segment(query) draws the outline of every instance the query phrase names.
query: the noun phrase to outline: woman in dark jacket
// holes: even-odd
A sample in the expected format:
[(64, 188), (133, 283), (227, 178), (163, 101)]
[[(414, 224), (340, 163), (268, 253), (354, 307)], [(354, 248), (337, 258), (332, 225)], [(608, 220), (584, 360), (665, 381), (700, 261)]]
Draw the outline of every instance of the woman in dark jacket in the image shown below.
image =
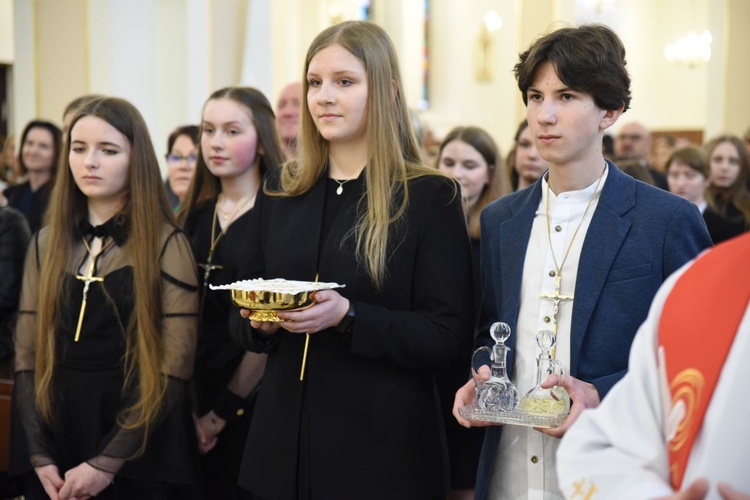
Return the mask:
[(229, 321), (236, 339), (250, 350), (269, 353), (266, 369), (254, 413), (239, 484), (262, 499), (425, 499), (445, 496), (448, 483), (447, 457), (434, 374), (457, 360), (472, 334), (471, 257), (459, 190), (456, 183), (433, 168), (423, 165), (412, 133), (394, 48), (384, 30), (371, 23), (355, 21), (340, 23), (321, 32), (312, 43), (306, 59), (299, 160), (286, 163), (280, 172), (272, 172), (257, 198), (248, 227), (248, 246), (242, 278), (278, 278), (346, 284), (345, 288), (316, 291), (313, 305), (305, 310), (280, 312), (283, 323), (248, 321), (236, 313)]
[(43, 224), (43, 219), (47, 206), (52, 188), (62, 147), (62, 132), (57, 126), (50, 122), (39, 120), (34, 120), (29, 123), (24, 130), (21, 139), (21, 147), (18, 159), (19, 170), (27, 178), (24, 182), (8, 188), (4, 192), (8, 205), (17, 209), (27, 217), (32, 233), (37, 231)]
[(9, 359), (12, 355), (12, 342), (10, 341), (13, 319), (17, 310), (23, 274), (23, 265), (30, 236), (28, 224), (23, 214), (13, 208), (5, 206), (0, 206), (0, 360)]

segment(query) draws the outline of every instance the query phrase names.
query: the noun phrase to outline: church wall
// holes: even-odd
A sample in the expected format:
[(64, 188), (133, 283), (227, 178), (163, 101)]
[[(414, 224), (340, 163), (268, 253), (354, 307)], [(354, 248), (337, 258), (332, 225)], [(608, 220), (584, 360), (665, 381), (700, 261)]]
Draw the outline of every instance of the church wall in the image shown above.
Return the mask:
[[(176, 125), (198, 121), (207, 94), (222, 86), (240, 84), (258, 86), (274, 103), (279, 90), (289, 81), (301, 79), (304, 55), (312, 38), (332, 21), (331, 6), (339, 5), (342, 20), (359, 16), (362, 2), (358, 0), (156, 0), (68, 0), (64, 4), (56, 0), (0, 0), (0, 29), (12, 18), (12, 38), (0, 33), (0, 61), (13, 63), (12, 127), (17, 133), (29, 119), (39, 116), (60, 122), (63, 106), (76, 95), (92, 92), (120, 95), (134, 101), (148, 121), (159, 156), (163, 155), (167, 135)], [(750, 101), (742, 95), (750, 74), (745, 54), (750, 38), (745, 28), (750, 20), (750, 4), (742, 0), (659, 0), (474, 0), (457, 5), (456, 0), (432, 0), (429, 23), (429, 106), (419, 114), (439, 137), (457, 125), (475, 124), (489, 130), (505, 154), (524, 109), (512, 72), (519, 53), (541, 33), (558, 24), (592, 21), (609, 23), (625, 42), (633, 84), (633, 105), (621, 120), (640, 120), (653, 129), (705, 129), (707, 137), (723, 130), (741, 134), (750, 123)], [(391, 34), (402, 63), (406, 100), (415, 109), (422, 97), (422, 43), (424, 32), (421, 0), (374, 0), (374, 19)], [(668, 63), (663, 56), (663, 46), (690, 31), (709, 28), (714, 32), (713, 57), (709, 64), (690, 68)], [(500, 30), (492, 33), (489, 44), (482, 41), (482, 20), (486, 11), (495, 10), (504, 21)], [(479, 46), (489, 49), (489, 78), (477, 79)]]

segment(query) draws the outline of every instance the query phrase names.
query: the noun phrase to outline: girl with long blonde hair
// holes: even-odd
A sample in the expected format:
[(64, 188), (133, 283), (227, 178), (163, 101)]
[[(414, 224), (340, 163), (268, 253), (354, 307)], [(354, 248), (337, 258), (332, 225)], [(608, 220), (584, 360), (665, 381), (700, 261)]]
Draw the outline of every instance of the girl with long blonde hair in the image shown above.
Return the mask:
[(344, 492), (364, 492), (371, 498), (434, 498), (445, 494), (444, 446), (434, 380), (435, 372), (450, 365), (470, 343), (472, 331), (470, 249), (457, 183), (433, 168), (422, 165), (410, 122), (394, 47), (384, 30), (369, 22), (351, 21), (332, 26), (319, 34), (309, 48), (304, 67), (303, 100), (298, 160), (285, 163), (280, 172), (270, 172), (256, 200), (247, 229), (248, 237), (241, 278), (277, 278), (345, 284), (344, 288), (317, 291), (311, 308), (278, 313), (282, 323), (247, 321), (247, 309), (229, 319), (233, 334), (247, 349), (269, 354), (262, 385), (255, 408), (239, 484), (260, 498), (337, 498)]
[(15, 338), (17, 352), (15, 395), (25, 433), (14, 436), (29, 452), (12, 456), (13, 468), (18, 472), (33, 468), (34, 473), (26, 474), (27, 498), (155, 498), (193, 498), (195, 442), (185, 388), (192, 373), (196, 333), (197, 279), (189, 242), (174, 225), (146, 124), (137, 109), (123, 99), (103, 97), (87, 101), (78, 109), (66, 137), (60, 169), (50, 203), (49, 224), (34, 237), (26, 259), (23, 289)]

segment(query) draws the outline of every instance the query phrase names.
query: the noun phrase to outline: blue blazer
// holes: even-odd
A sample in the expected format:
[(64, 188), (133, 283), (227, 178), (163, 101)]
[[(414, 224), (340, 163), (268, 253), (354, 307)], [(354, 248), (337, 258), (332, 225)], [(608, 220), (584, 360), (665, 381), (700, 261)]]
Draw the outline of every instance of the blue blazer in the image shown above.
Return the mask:
[[(661, 283), (672, 273), (712, 244), (701, 214), (695, 205), (677, 196), (634, 179), (609, 162), (609, 172), (582, 247), (573, 302), (570, 355), (570, 375), (594, 385), (602, 398), (627, 371), (629, 350), (636, 331), (645, 319), (652, 300)], [(511, 348), (506, 365), (512, 370), (523, 268), (534, 217), (542, 197), (542, 179), (532, 186), (502, 198), (487, 206), (481, 216), (482, 299), (477, 346), (494, 344), (488, 334), (489, 326), (497, 320), (510, 324), (512, 333), (506, 344)], [(484, 499), (493, 468), (502, 427), (488, 427), (486, 433), (478, 470), (475, 494), (477, 499)]]

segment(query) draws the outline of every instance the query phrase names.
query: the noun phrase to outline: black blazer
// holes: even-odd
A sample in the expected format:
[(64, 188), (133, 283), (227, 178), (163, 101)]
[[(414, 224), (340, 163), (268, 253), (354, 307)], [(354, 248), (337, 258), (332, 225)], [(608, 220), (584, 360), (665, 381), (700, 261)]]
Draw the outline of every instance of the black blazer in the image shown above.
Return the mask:
[(17, 311), (21, 289), (25, 256), (30, 236), (29, 226), (24, 215), (12, 207), (0, 206), (0, 359), (6, 359), (6, 356), (12, 356), (12, 343), (9, 335), (12, 330), (12, 319)]
[(741, 212), (734, 207), (734, 205), (730, 205), (727, 213), (734, 216), (725, 216), (720, 214), (709, 207), (704, 210), (702, 215), (712, 240), (715, 245), (739, 235), (746, 231), (747, 227)]
[(3, 192), (8, 201), (8, 206), (21, 210), (21, 201), (26, 193), (30, 193), (31, 199), (31, 206), (29, 210), (23, 212), (27, 219), (32, 234), (37, 231), (43, 226), (43, 218), (49, 202), (52, 188), (54, 183), (53, 178), (35, 191), (31, 191), (31, 188), (28, 182), (9, 187)]
[[(356, 303), (356, 318), (351, 333), (345, 335), (330, 329), (311, 335), (304, 383), (299, 380), (305, 336), (281, 330), (270, 338), (250, 329), (249, 322), (234, 314), (229, 322), (236, 340), (250, 350), (267, 352), (269, 356), (240, 475), (240, 485), (266, 500), (295, 498), (298, 475), (300, 427), (307, 428), (309, 454), (302, 459), (309, 467), (312, 498), (334, 499), (432, 498), (444, 495), (447, 487), (446, 455), (439, 407), (435, 391), (434, 372), (451, 364), (472, 334), (471, 259), (467, 232), (457, 185), (443, 177), (429, 176), (409, 181), (409, 206), (401, 225), (392, 225), (391, 251), (387, 277), (382, 290), (376, 290), (356, 256), (353, 239), (342, 240), (356, 222), (358, 194), (352, 185), (320, 251), (320, 265), (316, 265), (328, 178), (324, 174), (309, 192), (293, 198), (270, 196), (260, 191), (249, 224), (246, 262), (241, 279), (258, 277), (313, 280), (317, 269), (320, 281), (346, 284), (338, 292)], [(279, 184), (277, 172), (266, 183), (272, 188)]]

